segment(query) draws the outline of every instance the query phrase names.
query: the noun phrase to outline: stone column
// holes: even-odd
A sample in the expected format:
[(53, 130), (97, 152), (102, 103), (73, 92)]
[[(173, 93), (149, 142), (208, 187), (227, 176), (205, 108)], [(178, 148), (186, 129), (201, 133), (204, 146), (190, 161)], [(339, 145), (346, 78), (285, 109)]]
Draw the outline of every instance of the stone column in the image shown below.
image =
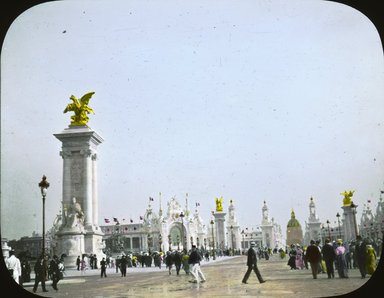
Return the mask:
[(217, 211), (213, 214), (215, 218), (215, 226), (216, 230), (215, 241), (216, 241), (215, 248), (218, 249), (222, 249), (224, 248), (226, 244), (225, 225), (225, 217), (226, 213), (224, 212), (217, 212)]
[(97, 182), (97, 153), (93, 154), (91, 158), (92, 158), (92, 195), (93, 215), (93, 220), (92, 224), (94, 225), (98, 225), (98, 201)]
[(357, 235), (356, 236), (355, 228), (355, 224), (354, 220), (355, 220), (352, 208), (349, 206), (342, 206), (344, 219), (343, 222), (344, 241), (346, 241), (355, 240)]
[[(67, 255), (65, 262), (69, 269), (75, 265), (75, 261), (78, 255), (85, 253), (90, 254), (96, 254), (99, 261), (104, 256), (102, 249), (102, 237), (103, 233), (98, 225), (98, 206), (96, 164), (97, 146), (103, 142), (103, 139), (94, 131), (85, 126), (71, 126), (60, 133), (53, 135), (62, 142), (62, 150), (60, 153), (63, 159), (63, 187), (62, 191), (63, 217), (63, 224), (60, 228), (58, 234), (58, 246), (62, 253)], [(79, 221), (72, 225), (67, 219), (69, 209), (73, 203), (73, 197), (79, 203), (84, 215), (83, 222)]]

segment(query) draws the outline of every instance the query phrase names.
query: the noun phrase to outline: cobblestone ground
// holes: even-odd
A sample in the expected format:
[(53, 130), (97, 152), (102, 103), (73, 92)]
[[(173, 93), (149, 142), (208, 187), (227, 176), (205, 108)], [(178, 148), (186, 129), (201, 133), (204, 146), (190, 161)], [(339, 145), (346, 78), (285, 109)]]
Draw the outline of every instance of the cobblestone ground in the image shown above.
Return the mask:
[[(99, 298), (110, 297), (114, 298), (129, 297), (165, 297), (169, 298), (178, 297), (263, 297), (329, 297), (348, 293), (364, 285), (369, 279), (361, 279), (357, 268), (349, 271), (350, 279), (341, 279), (336, 276), (334, 279), (327, 279), (327, 274), (319, 274), (318, 279), (313, 279), (310, 270), (290, 270), (286, 259), (282, 260), (277, 256), (272, 256), (268, 261), (263, 259), (258, 262), (259, 268), (263, 277), (267, 282), (262, 284), (258, 282), (254, 272), (250, 277), (247, 284), (242, 284), (241, 281), (246, 270), (246, 256), (237, 257), (222, 257), (213, 262), (203, 262), (201, 268), (207, 279), (206, 283), (198, 284), (190, 283), (191, 276), (187, 275), (182, 270), (178, 276), (173, 268), (171, 276), (165, 268), (128, 268), (126, 277), (122, 277), (111, 268), (107, 270), (107, 278), (100, 278), (98, 270), (91, 270), (82, 275), (77, 270), (67, 270), (65, 278), (59, 282), (59, 291), (57, 292), (52, 289), (50, 280), (47, 284), (48, 293), (43, 293), (40, 284), (36, 294), (45, 297), (70, 297)], [(32, 282), (24, 285), (25, 290), (32, 292)]]

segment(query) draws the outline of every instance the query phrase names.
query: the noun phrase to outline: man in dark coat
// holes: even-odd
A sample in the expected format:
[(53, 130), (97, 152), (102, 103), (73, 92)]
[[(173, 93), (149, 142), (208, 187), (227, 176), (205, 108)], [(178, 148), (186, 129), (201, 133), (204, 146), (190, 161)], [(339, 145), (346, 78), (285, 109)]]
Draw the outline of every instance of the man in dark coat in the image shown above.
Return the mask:
[(106, 269), (107, 265), (105, 258), (103, 257), (101, 261), (100, 260), (101, 273), (100, 277), (102, 278), (103, 277), (107, 277), (106, 273)]
[(179, 275), (179, 274), (181, 267), (182, 259), (181, 255), (178, 251), (174, 251), (172, 254), (173, 263), (175, 266), (177, 275)]
[(312, 273), (314, 279), (318, 279), (317, 278), (319, 263), (321, 259), (321, 253), (318, 246), (316, 245), (314, 240), (312, 240), (311, 239), (310, 244), (307, 248), (306, 252), (306, 256), (307, 260), (310, 264), (311, 269)]
[(355, 250), (357, 265), (359, 269), (361, 276), (361, 278), (365, 278), (366, 276), (366, 268), (367, 256), (367, 252), (366, 241), (362, 239), (362, 238), (359, 234), (356, 238), (356, 243)]
[(50, 274), (52, 281), (52, 286), (54, 290), (58, 291), (57, 285), (60, 279), (60, 274), (59, 263), (60, 263), (59, 259), (57, 255), (54, 255), (51, 261), (50, 262), (49, 268)]
[(254, 271), (260, 283), (264, 283), (265, 281), (262, 277), (257, 266), (257, 257), (255, 249), (255, 243), (253, 242), (251, 242), (251, 246), (248, 251), (247, 254), (247, 263), (248, 269), (245, 274), (243, 278), (242, 283), (246, 284), (252, 270)]
[(81, 259), (80, 261), (80, 256), (78, 256), (76, 260), (76, 262), (77, 270), (80, 271), (80, 265)]
[(37, 289), (39, 282), (41, 282), (41, 286), (43, 290), (43, 292), (48, 292), (45, 286), (45, 282), (47, 278), (48, 271), (47, 256), (43, 256), (45, 255), (43, 253), (36, 262), (34, 267), (35, 275), (35, 282), (33, 288), (33, 292), (35, 293)]
[(331, 242), (330, 244), (330, 239), (327, 238), (325, 241), (325, 245), (323, 246), (321, 251), (323, 258), (323, 259), (325, 262), (327, 274), (329, 279), (332, 278), (334, 278), (334, 262), (336, 258), (336, 255), (335, 250), (332, 244)]
[(127, 263), (128, 263), (126, 255), (123, 255), (120, 261), (120, 266), (121, 276), (124, 277), (126, 276), (127, 267)]

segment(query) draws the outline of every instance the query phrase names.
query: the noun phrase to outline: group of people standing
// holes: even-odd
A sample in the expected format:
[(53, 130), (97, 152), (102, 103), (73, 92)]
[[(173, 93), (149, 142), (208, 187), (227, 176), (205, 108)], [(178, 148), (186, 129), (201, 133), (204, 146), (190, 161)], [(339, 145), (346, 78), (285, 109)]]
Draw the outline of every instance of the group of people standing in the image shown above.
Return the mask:
[[(315, 280), (318, 274), (326, 272), (329, 279), (335, 278), (335, 268), (337, 271), (339, 278), (349, 278), (348, 271), (351, 265), (350, 266), (351, 253), (348, 247), (340, 238), (333, 242), (329, 241), (331, 240), (326, 238), (325, 243), (322, 247), (319, 241), (310, 240), (310, 245), (304, 250), (299, 247), (295, 247), (291, 244), (291, 249), (289, 253), (290, 257), (287, 264), (293, 269), (303, 269), (304, 267), (308, 269), (308, 263), (310, 264), (312, 275)], [(376, 268), (377, 259), (375, 250), (367, 240), (363, 240), (361, 236), (357, 236), (353, 251), (353, 258), (356, 266), (360, 270), (361, 278), (365, 278), (367, 274), (372, 275)], [(304, 266), (298, 266), (298, 259), (302, 259)]]

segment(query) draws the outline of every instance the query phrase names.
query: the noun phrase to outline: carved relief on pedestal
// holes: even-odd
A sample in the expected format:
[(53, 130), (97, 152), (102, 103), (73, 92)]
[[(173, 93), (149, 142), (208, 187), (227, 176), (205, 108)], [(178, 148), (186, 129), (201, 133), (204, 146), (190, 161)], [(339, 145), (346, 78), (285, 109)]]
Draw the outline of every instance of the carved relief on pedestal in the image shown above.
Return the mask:
[(71, 179), (71, 184), (73, 187), (75, 192), (79, 191), (82, 183), (82, 170), (81, 163), (80, 165), (81, 160), (73, 160), (72, 164), (71, 165), (71, 171), (70, 175)]

